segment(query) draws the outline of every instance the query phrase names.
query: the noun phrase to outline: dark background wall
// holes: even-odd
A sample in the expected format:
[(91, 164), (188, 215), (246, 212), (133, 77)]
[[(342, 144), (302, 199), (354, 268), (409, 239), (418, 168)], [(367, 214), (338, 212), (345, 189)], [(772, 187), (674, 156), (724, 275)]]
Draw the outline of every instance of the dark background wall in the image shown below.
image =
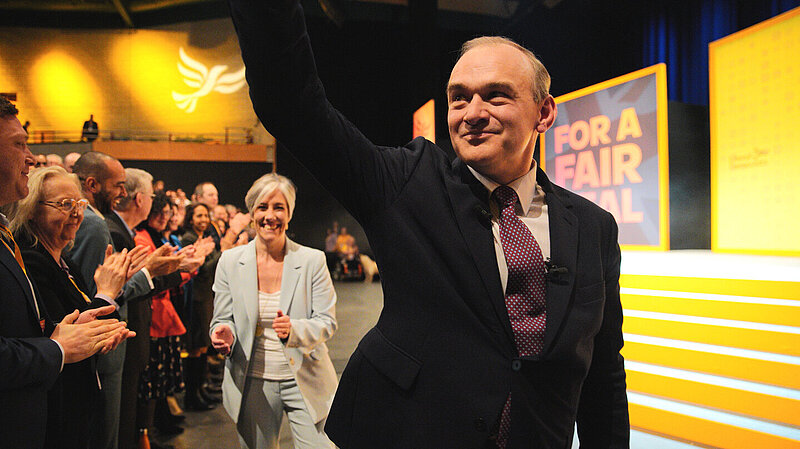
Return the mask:
[[(709, 248), (709, 162), (707, 94), (707, 44), (714, 40), (800, 5), (800, 0), (654, 0), (646, 3), (633, 0), (562, 0), (549, 8), (539, 1), (522, 1), (516, 12), (506, 19), (436, 10), (436, 0), (409, 0), (409, 7), (349, 1), (333, 2), (341, 6), (344, 20), (339, 26), (326, 17), (316, 0), (301, 0), (306, 10), (308, 26), (320, 74), (331, 102), (376, 144), (400, 146), (411, 139), (411, 114), (429, 99), (436, 99), (437, 144), (453, 155), (447, 134), (444, 88), (461, 42), (485, 34), (507, 35), (533, 50), (548, 68), (553, 80), (551, 91), (555, 97), (663, 61), (669, 69), (670, 181), (671, 242), (673, 248)], [(334, 221), (351, 229), (362, 249), (369, 249), (365, 236), (348, 214), (280, 144), (277, 150), (277, 171), (292, 178), (298, 186), (298, 205), (290, 230), (297, 242), (322, 248), (326, 228)], [(221, 201), (240, 204), (250, 183), (269, 168), (267, 164), (146, 163), (139, 161), (129, 163), (149, 170), (157, 177), (190, 191), (199, 180), (210, 180), (219, 186)], [(226, 16), (226, 4), (211, 2), (199, 9), (176, 8), (173, 14), (141, 14), (133, 19), (141, 26)], [(41, 16), (32, 23), (30, 17), (13, 19), (17, 25), (42, 26), (50, 19)], [(75, 19), (75, 26), (100, 26), (97, 20)], [(60, 19), (59, 27), (69, 22)]]

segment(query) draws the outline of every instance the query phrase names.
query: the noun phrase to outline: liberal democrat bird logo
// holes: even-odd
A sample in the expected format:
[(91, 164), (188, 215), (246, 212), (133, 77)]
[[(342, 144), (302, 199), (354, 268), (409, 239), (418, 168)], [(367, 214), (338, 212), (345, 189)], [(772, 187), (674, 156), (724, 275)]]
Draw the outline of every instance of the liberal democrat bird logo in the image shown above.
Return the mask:
[(192, 113), (196, 107), (198, 99), (207, 95), (213, 91), (225, 94), (231, 94), (242, 88), (245, 84), (245, 67), (234, 73), (222, 74), (228, 69), (228, 65), (215, 65), (209, 70), (201, 63), (189, 57), (181, 46), (179, 52), (180, 60), (177, 64), (178, 70), (183, 77), (184, 83), (190, 87), (197, 89), (194, 93), (182, 94), (172, 90), (172, 95), (177, 107), (188, 113)]

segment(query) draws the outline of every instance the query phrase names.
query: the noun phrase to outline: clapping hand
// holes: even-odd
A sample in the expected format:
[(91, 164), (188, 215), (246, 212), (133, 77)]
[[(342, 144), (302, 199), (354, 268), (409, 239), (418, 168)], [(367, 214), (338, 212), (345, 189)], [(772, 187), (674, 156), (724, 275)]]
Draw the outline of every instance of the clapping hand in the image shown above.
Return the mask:
[(146, 267), (152, 277), (164, 276), (177, 271), (183, 258), (183, 255), (173, 255), (174, 247), (167, 245), (163, 245), (151, 253), (146, 263)]
[(97, 287), (97, 293), (105, 295), (113, 299), (118, 295), (128, 278), (128, 274), (131, 263), (131, 254), (124, 248), (122, 252), (114, 253), (112, 245), (108, 245), (103, 264), (96, 269), (94, 276), (94, 280)]

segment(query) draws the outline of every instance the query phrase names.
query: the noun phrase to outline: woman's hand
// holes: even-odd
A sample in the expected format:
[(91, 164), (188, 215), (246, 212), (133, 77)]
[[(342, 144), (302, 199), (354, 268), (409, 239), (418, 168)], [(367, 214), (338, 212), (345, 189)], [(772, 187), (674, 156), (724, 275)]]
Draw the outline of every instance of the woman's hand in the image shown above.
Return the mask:
[(280, 339), (284, 339), (288, 338), (291, 330), (291, 321), (289, 316), (284, 315), (282, 311), (278, 309), (276, 318), (273, 321), (272, 326), (277, 335)]
[(221, 355), (229, 355), (234, 339), (233, 334), (229, 326), (225, 324), (221, 324), (215, 327), (211, 335), (211, 341), (213, 346)]
[(104, 294), (113, 299), (118, 295), (128, 278), (127, 274), (131, 263), (131, 259), (127, 249), (117, 253), (113, 253), (112, 245), (108, 245), (105, 257), (104, 263), (98, 267), (94, 274), (94, 278), (98, 294)]

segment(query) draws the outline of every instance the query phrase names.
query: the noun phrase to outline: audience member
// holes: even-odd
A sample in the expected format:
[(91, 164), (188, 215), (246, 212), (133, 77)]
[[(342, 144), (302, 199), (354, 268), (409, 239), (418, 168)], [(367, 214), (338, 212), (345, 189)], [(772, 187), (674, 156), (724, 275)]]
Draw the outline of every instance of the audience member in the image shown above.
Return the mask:
[(63, 159), (60, 155), (53, 153), (46, 155), (46, 166), (50, 167), (53, 166), (58, 166), (63, 168), (64, 166)]
[(71, 152), (64, 157), (64, 168), (68, 171), (66, 172), (72, 173), (76, 161), (80, 158), (81, 154), (76, 152)]
[[(186, 383), (185, 406), (189, 410), (205, 411), (213, 408), (214, 398), (204, 390), (203, 385), (206, 379), (207, 361), (206, 355), (208, 348), (211, 344), (208, 332), (213, 310), (213, 293), (212, 288), (217, 263), (221, 254), (220, 250), (215, 246), (214, 250), (207, 256), (196, 277), (192, 282), (191, 315), (189, 330), (186, 346), (189, 354), (186, 362)], [(210, 228), (211, 221), (209, 211), (209, 207), (202, 203), (194, 203), (186, 209), (185, 230), (180, 242), (185, 246), (192, 244), (205, 237), (211, 237)]]
[(328, 268), (332, 271), (339, 259), (337, 252), (337, 235), (332, 228), (328, 228), (326, 236), (324, 246), (324, 251), (326, 255), (326, 261)]
[[(103, 315), (113, 312), (113, 306), (83, 312), (71, 311), (57, 326), (50, 318), (46, 307), (39, 297), (39, 292), (27, 276), (21, 253), (9, 229), (7, 217), (0, 212), (0, 288), (4, 292), (0, 297), (0, 307), (2, 314), (0, 321), (0, 420), (3, 424), (2, 445), (12, 448), (43, 448), (47, 423), (47, 392), (56, 382), (64, 365), (82, 361), (100, 351), (108, 351), (123, 338), (129, 335), (124, 324), (110, 320), (94, 320), (99, 313)], [(34, 163), (34, 157), (26, 144), (27, 134), (16, 117), (17, 109), (10, 101), (0, 97), (0, 207), (5, 208), (28, 195), (28, 171)]]
[[(47, 309), (51, 319), (60, 321), (73, 310), (83, 311), (109, 306), (118, 295), (126, 281), (131, 259), (127, 252), (112, 254), (112, 248), (108, 246), (105, 263), (96, 270), (94, 277), (98, 292), (92, 300), (88, 297), (82, 276), (62, 252), (72, 241), (83, 218), (83, 211), (89, 202), (82, 197), (77, 178), (60, 167), (48, 167), (33, 171), (28, 182), (29, 195), (19, 202), (13, 214), (10, 227), (20, 247), (28, 276), (37, 286), (40, 299)], [(48, 418), (45, 448), (86, 448), (89, 442), (92, 415), (97, 412), (100, 389), (97, 379), (95, 356), (77, 363), (65, 366), (55, 385), (48, 393)], [(113, 317), (120, 318), (115, 311)]]
[[(69, 256), (79, 267), (91, 296), (96, 293), (96, 286), (91, 278), (97, 266), (101, 264), (108, 244), (112, 243), (111, 222), (117, 229), (125, 226), (112, 211), (112, 206), (127, 195), (125, 187), (125, 171), (117, 159), (99, 152), (87, 152), (80, 157), (73, 168), (81, 183), (82, 193), (89, 203)], [(127, 344), (122, 344), (117, 350), (98, 358), (97, 366), (103, 388), (101, 392), (102, 411), (96, 414), (93, 426), (96, 431), (92, 436), (91, 449), (114, 449), (118, 447), (123, 370)], [(148, 295), (159, 285), (163, 290), (165, 282), (160, 276), (174, 271), (178, 262), (171, 260), (171, 256), (151, 256), (147, 257), (145, 267), (133, 274), (123, 288), (123, 295), (118, 299), (121, 317), (127, 318), (127, 302)], [(131, 246), (125, 246), (124, 232), (119, 229), (113, 242), (117, 253), (125, 249), (132, 253), (147, 256), (144, 248), (135, 248), (132, 235), (128, 234)], [(135, 404), (135, 381), (133, 399), (125, 403)], [(107, 221), (105, 214), (111, 215), (112, 219)], [(124, 413), (132, 414), (128, 406)]]
[(354, 256), (357, 252), (357, 248), (355, 238), (349, 234), (346, 227), (342, 225), (336, 240), (336, 251), (341, 258), (349, 260), (352, 260)]
[(47, 165), (47, 159), (46, 155), (42, 154), (38, 154), (36, 155), (35, 156), (35, 162), (34, 167), (38, 168), (41, 167), (46, 167)]
[[(184, 386), (181, 359), (181, 336), (187, 331), (173, 305), (170, 294), (177, 287), (154, 295), (151, 303), (152, 317), (149, 330), (149, 359), (139, 380), (139, 403), (145, 410), (141, 423), (142, 428), (149, 429), (153, 426), (157, 403), (159, 406), (160, 418), (155, 424), (161, 434), (179, 434), (184, 430), (168, 419), (166, 396), (182, 391)], [(166, 229), (172, 214), (169, 199), (163, 192), (155, 195), (147, 219), (140, 224), (134, 238), (137, 244), (144, 246), (152, 253), (162, 246), (170, 246), (161, 233)], [(188, 282), (204, 260), (205, 255), (195, 251), (194, 245), (182, 249), (180, 253), (184, 256), (180, 269), (183, 283)], [(128, 179), (135, 177), (129, 174)]]
[[(286, 231), (293, 214), (296, 194), (294, 185), (287, 178), (273, 173), (260, 177), (248, 191), (245, 201), (258, 234), (253, 242), (224, 253), (220, 260), (214, 285), (215, 303), (211, 336), (213, 345), (221, 354), (231, 354), (226, 361), (223, 389), (226, 410), (237, 426), (241, 448), (272, 449), (278, 447), (278, 439), (283, 413), (287, 413), (296, 448), (332, 448), (333, 444), (322, 431), (337, 384), (337, 377), (324, 342), (332, 337), (337, 327), (335, 311), (336, 295), (322, 252), (298, 244), (286, 238)], [(248, 310), (258, 311), (258, 315), (242, 320)]]
[(162, 180), (155, 180), (153, 184), (153, 189), (155, 193), (164, 192), (165, 188), (165, 182)]
[[(131, 299), (127, 302), (127, 314), (128, 326), (137, 332), (138, 337), (128, 340), (122, 373), (120, 396), (122, 404), (127, 404), (120, 409), (119, 422), (119, 449), (135, 449), (138, 445), (138, 430), (147, 427), (147, 407), (137, 401), (141, 376), (150, 358), (150, 332), (152, 312), (151, 296), (181, 284), (182, 278), (178, 270), (184, 259), (182, 255), (172, 256), (173, 251), (170, 246), (163, 246), (150, 254), (163, 258), (159, 267), (147, 267), (153, 278), (152, 289), (145, 294)], [(125, 176), (125, 189), (129, 194), (119, 200), (112, 211), (105, 216), (114, 245), (119, 250), (136, 247), (133, 230), (149, 216), (153, 200), (152, 176), (144, 170), (129, 168), (124, 170)]]

